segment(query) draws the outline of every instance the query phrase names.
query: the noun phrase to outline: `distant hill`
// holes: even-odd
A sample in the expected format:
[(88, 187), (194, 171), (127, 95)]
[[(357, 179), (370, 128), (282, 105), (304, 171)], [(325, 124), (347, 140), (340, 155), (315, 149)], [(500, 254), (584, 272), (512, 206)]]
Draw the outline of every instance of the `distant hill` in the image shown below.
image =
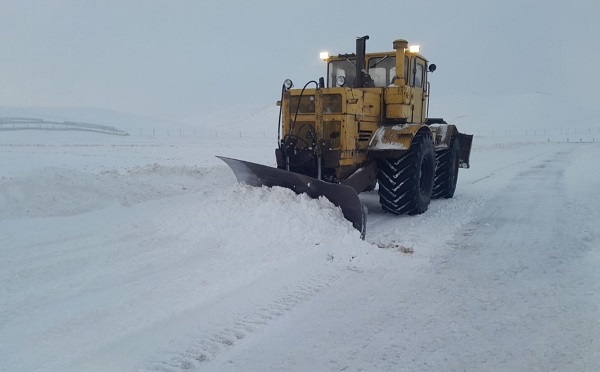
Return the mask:
[(112, 126), (121, 130), (132, 130), (140, 128), (185, 126), (185, 124), (170, 120), (161, 119), (130, 113), (101, 108), (79, 107), (12, 107), (0, 106), (0, 118), (17, 117), (35, 118), (47, 121), (62, 122), (81, 122), (100, 125)]
[[(600, 138), (600, 123), (596, 120), (600, 114), (600, 109), (593, 105), (570, 101), (565, 98), (542, 93), (532, 93), (519, 95), (489, 96), (463, 95), (432, 98), (430, 102), (430, 117), (443, 117), (446, 121), (457, 125), (462, 132), (495, 136), (533, 134), (541, 135), (551, 132), (574, 131), (579, 134), (588, 132)], [(178, 121), (97, 108), (59, 107), (0, 107), (0, 117), (28, 117), (51, 121), (69, 121), (111, 126), (134, 135), (175, 135), (211, 137), (217, 136), (272, 137), (277, 136), (279, 108), (274, 104), (256, 105), (238, 105), (223, 109), (202, 112)]]
[(187, 135), (194, 133), (200, 136), (212, 137), (217, 136), (237, 136), (240, 132), (245, 136), (267, 136), (276, 134), (279, 109), (275, 104), (268, 106), (241, 106), (210, 112), (203, 112), (180, 121), (152, 117), (100, 108), (72, 107), (12, 107), (0, 106), (0, 118), (32, 118), (54, 122), (80, 122), (114, 127), (135, 135), (165, 135), (169, 130), (172, 136), (182, 130)]
[(526, 133), (531, 134), (535, 131), (538, 135), (544, 131), (557, 131), (577, 128), (581, 131), (600, 127), (597, 118), (600, 113), (600, 109), (594, 106), (579, 102), (573, 102), (568, 98), (542, 93), (496, 96), (485, 96), (467, 95), (432, 98), (430, 102), (430, 117), (443, 117), (448, 122), (458, 125), (460, 130), (472, 133), (482, 132), (488, 134), (503, 135), (509, 132), (513, 135)]

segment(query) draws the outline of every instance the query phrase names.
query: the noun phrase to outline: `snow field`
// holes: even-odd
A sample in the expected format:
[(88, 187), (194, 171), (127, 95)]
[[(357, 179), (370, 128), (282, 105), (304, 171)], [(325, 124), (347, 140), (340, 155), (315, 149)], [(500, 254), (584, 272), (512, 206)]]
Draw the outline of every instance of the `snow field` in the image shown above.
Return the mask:
[(596, 162), (600, 143), (557, 143), (525, 138), (505, 140), (494, 137), (475, 138), (471, 170), (461, 170), (456, 195), (450, 200), (433, 200), (427, 213), (417, 216), (390, 216), (381, 212), (376, 191), (360, 195), (369, 210), (366, 242), (327, 200), (313, 200), (282, 188), (260, 189), (237, 184), (231, 171), (214, 154), (273, 165), (274, 139), (113, 137), (87, 133), (32, 132), (2, 133), (0, 140), (0, 354), (0, 370), (250, 370), (407, 370), (514, 369), (561, 366), (566, 370), (592, 370), (595, 341), (590, 339), (598, 329), (598, 283), (600, 205), (595, 196), (600, 183)]

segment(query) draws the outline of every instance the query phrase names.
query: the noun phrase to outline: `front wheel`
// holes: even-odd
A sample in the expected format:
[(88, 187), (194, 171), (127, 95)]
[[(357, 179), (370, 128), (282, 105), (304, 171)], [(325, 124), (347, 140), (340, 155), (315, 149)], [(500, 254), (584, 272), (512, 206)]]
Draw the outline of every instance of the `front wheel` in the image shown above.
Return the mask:
[(383, 210), (395, 214), (402, 214), (406, 213), (410, 215), (420, 214), (426, 211), (431, 200), (435, 170), (435, 155), (430, 133), (426, 132), (419, 132), (415, 136), (408, 152), (399, 158), (384, 158), (379, 160), (379, 169), (378, 176), (380, 203)]

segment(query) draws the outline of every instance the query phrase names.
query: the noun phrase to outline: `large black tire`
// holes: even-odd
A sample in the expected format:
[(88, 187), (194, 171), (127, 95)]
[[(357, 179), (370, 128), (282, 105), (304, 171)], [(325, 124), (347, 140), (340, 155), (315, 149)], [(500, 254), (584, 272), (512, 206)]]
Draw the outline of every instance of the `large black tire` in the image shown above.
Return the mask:
[(402, 214), (406, 213), (410, 215), (419, 214), (426, 211), (431, 200), (435, 170), (435, 155), (430, 133), (426, 132), (419, 132), (415, 136), (408, 152), (399, 158), (380, 159), (378, 163), (379, 167), (378, 176), (380, 203), (383, 210), (395, 214)]
[(433, 198), (452, 198), (455, 191), (458, 177), (459, 163), (459, 156), (460, 146), (457, 138), (452, 138), (448, 149), (440, 151), (436, 153), (436, 164), (437, 164), (433, 190)]

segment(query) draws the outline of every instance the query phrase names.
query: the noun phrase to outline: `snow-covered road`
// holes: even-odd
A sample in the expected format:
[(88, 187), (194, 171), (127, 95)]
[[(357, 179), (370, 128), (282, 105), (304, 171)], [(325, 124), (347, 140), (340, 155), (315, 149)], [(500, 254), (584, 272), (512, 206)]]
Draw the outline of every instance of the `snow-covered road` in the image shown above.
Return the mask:
[(381, 213), (376, 192), (360, 195), (369, 210), (366, 242), (342, 217), (339, 211), (325, 200), (311, 200), (282, 189), (257, 189), (235, 184), (235, 177), (213, 155), (231, 156), (272, 165), (272, 139), (165, 139), (29, 132), (1, 135), (0, 210), (0, 371), (208, 370), (212, 371), (319, 370), (368, 370), (411, 371), (486, 370), (595, 371), (600, 363), (600, 273), (600, 215), (598, 159), (600, 144), (479, 140), (472, 155), (472, 169), (461, 171), (455, 198), (434, 201), (425, 215), (395, 217)]
[[(409, 258), (419, 262), (408, 267), (401, 256), (368, 270), (359, 270), (337, 282), (303, 307), (258, 336), (256, 340), (219, 357), (210, 367), (222, 371), (253, 370), (270, 370), (485, 371), (595, 371), (600, 365), (600, 245), (598, 241), (598, 211), (600, 204), (595, 198), (599, 177), (590, 175), (595, 163), (589, 147), (574, 145), (547, 145), (534, 150), (519, 148), (516, 152), (527, 156), (504, 161), (500, 157), (493, 169), (462, 177), (460, 192), (455, 201), (466, 207), (481, 195), (484, 200), (469, 216), (469, 221), (456, 231), (447, 243), (424, 248), (415, 240), (413, 257), (428, 250), (425, 256)], [(425, 215), (422, 220), (410, 225), (426, 234), (426, 229), (449, 225)], [(389, 224), (371, 224), (371, 236), (390, 234)], [(433, 215), (444, 213), (439, 208)]]

